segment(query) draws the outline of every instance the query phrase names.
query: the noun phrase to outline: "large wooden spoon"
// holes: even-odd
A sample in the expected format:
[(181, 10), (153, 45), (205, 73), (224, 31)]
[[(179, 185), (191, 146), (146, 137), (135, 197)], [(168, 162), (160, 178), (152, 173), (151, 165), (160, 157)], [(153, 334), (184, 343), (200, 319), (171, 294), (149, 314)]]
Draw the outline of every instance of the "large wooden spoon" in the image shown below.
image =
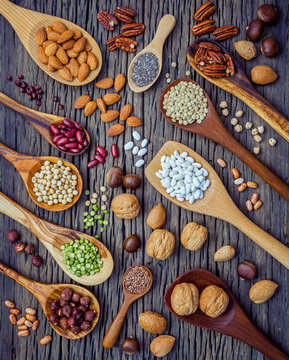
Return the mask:
[[(96, 78), (100, 71), (102, 66), (102, 57), (100, 49), (94, 38), (83, 29), (77, 25), (71, 22), (61, 18), (25, 9), (14, 4), (7, 0), (1, 0), (0, 5), (0, 14), (6, 18), (14, 29), (27, 51), (40, 68), (51, 77), (59, 82), (73, 86), (81, 86), (91, 82)], [(98, 64), (96, 69), (90, 72), (88, 76), (84, 81), (80, 82), (77, 78), (73, 78), (72, 82), (62, 79), (57, 72), (53, 72), (49, 71), (47, 66), (40, 61), (37, 54), (37, 50), (38, 46), (35, 41), (36, 33), (40, 27), (44, 27), (51, 26), (54, 21), (60, 21), (70, 29), (76, 29), (81, 31), (83, 36), (86, 38), (92, 49), (92, 53), (97, 57)]]
[[(138, 93), (143, 92), (149, 89), (157, 80), (160, 74), (162, 68), (162, 64), (163, 46), (165, 41), (175, 26), (176, 20), (173, 15), (168, 14), (163, 16), (158, 26), (155, 36), (149, 45), (148, 45), (141, 51), (136, 55), (130, 64), (128, 70), (128, 83), (130, 87), (133, 91)], [(140, 56), (145, 53), (151, 53), (155, 55), (158, 59), (159, 67), (158, 72), (155, 78), (152, 82), (145, 86), (139, 87), (133, 82), (131, 77), (132, 73), (133, 66), (135, 62)]]
[[(89, 286), (93, 286), (101, 283), (108, 279), (112, 272), (113, 268), (113, 259), (108, 249), (99, 241), (93, 237), (79, 231), (66, 228), (53, 224), (38, 217), (22, 207), (0, 191), (0, 212), (15, 220), (24, 226), (35, 235), (39, 239), (49, 252), (64, 272), (72, 279), (82, 284)], [(86, 239), (98, 247), (99, 253), (103, 262), (103, 266), (100, 271), (93, 275), (87, 276), (86, 274), (79, 277), (69, 271), (66, 267), (66, 265), (63, 260), (63, 255), (60, 247), (63, 245), (81, 237)]]
[[(192, 325), (211, 330), (231, 336), (240, 340), (253, 347), (272, 360), (289, 360), (289, 358), (274, 344), (253, 325), (238, 303), (238, 302), (225, 283), (210, 271), (203, 269), (194, 269), (185, 273), (176, 279), (167, 290), (164, 297), (164, 301), (170, 312), (180, 319)], [(171, 295), (173, 290), (176, 285), (184, 282), (196, 285), (200, 293), (209, 285), (215, 285), (225, 290), (230, 298), (227, 310), (223, 314), (216, 318), (212, 318), (204, 314), (199, 308), (194, 314), (187, 316), (182, 316), (175, 313), (172, 308), (171, 303)]]
[[(83, 181), (80, 173), (76, 166), (69, 162), (65, 160), (55, 157), (48, 156), (44, 156), (38, 157), (21, 154), (5, 146), (4, 144), (0, 143), (0, 154), (6, 158), (16, 169), (19, 173), (22, 178), (29, 195), (33, 202), (40, 207), (46, 210), (51, 211), (62, 211), (66, 210), (75, 204), (79, 199), (82, 192), (83, 185)], [(57, 163), (60, 159), (65, 167), (70, 167), (72, 174), (77, 175), (77, 183), (76, 190), (78, 191), (78, 195), (77, 195), (72, 198), (72, 202), (65, 204), (60, 203), (52, 205), (49, 205), (43, 201), (39, 202), (37, 197), (33, 191), (34, 185), (32, 179), (36, 172), (40, 171), (41, 165), (42, 167), (46, 159), (52, 163)]]
[(53, 300), (58, 300), (61, 294), (64, 289), (69, 288), (83, 296), (89, 296), (91, 300), (90, 309), (96, 311), (96, 315), (91, 324), (91, 328), (87, 331), (82, 331), (78, 334), (74, 334), (70, 329), (64, 330), (59, 326), (55, 325), (50, 322), (49, 323), (56, 332), (60, 335), (69, 339), (77, 339), (81, 338), (85, 336), (93, 330), (97, 323), (99, 319), (100, 311), (100, 307), (98, 301), (92, 292), (80, 286), (72, 284), (46, 284), (37, 282), (27, 278), (18, 273), (4, 264), (0, 262), (0, 271), (13, 279), (30, 291), (36, 298), (41, 306), (48, 319), (51, 312), (49, 305)]
[[(198, 39), (191, 43), (187, 51), (187, 59), (194, 70), (213, 84), (234, 95), (243, 101), (262, 118), (274, 129), (289, 142), (289, 120), (255, 90), (247, 76), (235, 58), (219, 43), (213, 40), (205, 38), (201, 39)], [(229, 54), (233, 59), (235, 67), (235, 74), (232, 76), (221, 78), (214, 78), (204, 75), (203, 72), (198, 69), (194, 60), (194, 56), (198, 48), (200, 42), (205, 42), (203, 41), (213, 43), (220, 47), (224, 53)]]
[[(146, 168), (145, 171), (146, 176), (152, 185), (164, 196), (179, 206), (191, 211), (219, 218), (230, 223), (246, 234), (250, 238), (258, 245), (270, 254), (289, 270), (289, 248), (267, 233), (252, 222), (241, 212), (230, 197), (218, 175), (208, 162), (197, 153), (185, 145), (172, 141), (167, 141)], [(175, 198), (170, 197), (166, 190), (162, 185), (159, 178), (156, 176), (156, 172), (161, 169), (161, 157), (164, 155), (171, 156), (176, 149), (179, 153), (186, 152), (204, 167), (209, 173), (208, 177), (211, 183), (209, 187), (204, 193), (204, 197), (191, 204), (187, 201), (180, 202)]]
[(187, 125), (181, 125), (177, 122), (173, 122), (171, 117), (166, 115), (166, 111), (163, 107), (164, 96), (170, 89), (181, 81), (191, 82), (198, 85), (195, 81), (188, 79), (179, 79), (174, 81), (166, 87), (161, 96), (160, 105), (163, 116), (172, 124), (184, 130), (198, 134), (212, 140), (226, 148), (237, 156), (255, 172), (281, 195), (287, 200), (289, 201), (289, 186), (284, 182), (268, 168), (234, 138), (231, 133), (227, 130), (214, 107), (214, 106), (207, 93), (203, 91), (208, 101), (208, 113), (200, 125), (195, 121), (194, 123)]
[[(79, 153), (74, 153), (70, 151), (65, 151), (61, 150), (53, 143), (52, 139), (53, 137), (50, 131), (49, 126), (55, 124), (62, 123), (64, 117), (59, 116), (45, 113), (34, 110), (26, 107), (20, 104), (6, 95), (0, 92), (0, 103), (1, 103), (19, 113), (39, 132), (42, 137), (58, 150), (66, 154), (74, 156), (79, 155), (85, 152), (88, 148), (90, 144), (90, 137), (87, 131), (84, 129), (86, 135), (86, 139), (88, 143), (88, 145), (82, 149)], [(75, 123), (75, 121), (71, 120), (70, 121)]]

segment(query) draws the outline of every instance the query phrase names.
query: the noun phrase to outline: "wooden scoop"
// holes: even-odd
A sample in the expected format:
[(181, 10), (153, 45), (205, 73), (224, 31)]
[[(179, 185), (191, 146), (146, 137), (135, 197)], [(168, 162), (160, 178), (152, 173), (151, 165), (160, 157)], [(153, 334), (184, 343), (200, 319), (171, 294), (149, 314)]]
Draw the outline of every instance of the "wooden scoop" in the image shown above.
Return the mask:
[(23, 276), (10, 268), (4, 264), (0, 262), (0, 272), (1, 272), (10, 277), (16, 281), (27, 289), (35, 296), (43, 310), (48, 320), (50, 313), (52, 312), (49, 305), (53, 300), (58, 300), (62, 292), (65, 288), (69, 288), (83, 296), (89, 296), (91, 300), (90, 309), (96, 311), (96, 315), (91, 324), (90, 330), (86, 331), (82, 331), (78, 334), (74, 334), (70, 329), (64, 330), (59, 326), (55, 325), (50, 322), (49, 323), (54, 330), (61, 336), (65, 337), (72, 340), (81, 338), (85, 336), (93, 330), (97, 323), (99, 319), (100, 311), (100, 307), (98, 301), (92, 292), (80, 286), (72, 284), (46, 284), (37, 282), (29, 279)]
[[(149, 45), (148, 45), (141, 51), (136, 55), (130, 64), (128, 70), (128, 83), (130, 87), (133, 91), (138, 93), (143, 92), (149, 89), (157, 80), (160, 74), (162, 68), (162, 64), (163, 46), (165, 41), (175, 26), (176, 22), (175, 17), (172, 15), (166, 14), (168, 15), (163, 16), (158, 26), (157, 31), (154, 38)], [(150, 53), (154, 54), (157, 58), (159, 63), (159, 67), (158, 72), (155, 78), (152, 82), (145, 86), (141, 87), (137, 86), (132, 80), (131, 76), (134, 63), (143, 53)]]
[[(89, 83), (97, 77), (102, 67), (102, 57), (100, 49), (94, 38), (83, 29), (77, 25), (71, 22), (61, 18), (25, 9), (14, 4), (7, 0), (1, 0), (0, 5), (0, 14), (6, 18), (14, 29), (29, 54), (41, 69), (52, 78), (67, 85), (76, 86), (81, 86)], [(58, 74), (58, 72), (52, 72), (48, 70), (48, 66), (40, 62), (37, 53), (38, 46), (35, 41), (36, 33), (40, 27), (44, 27), (51, 26), (54, 21), (60, 21), (70, 29), (75, 29), (80, 30), (82, 34), (87, 40), (92, 49), (92, 53), (96, 56), (98, 63), (97, 68), (89, 73), (88, 77), (84, 81), (80, 82), (76, 77), (71, 81), (63, 80)]]
[[(0, 191), (0, 212), (15, 220), (24, 226), (35, 235), (39, 239), (49, 252), (64, 272), (75, 281), (88, 286), (93, 286), (101, 283), (108, 279), (112, 272), (113, 268), (113, 260), (111, 255), (107, 248), (99, 241), (93, 237), (79, 231), (61, 227), (41, 219), (16, 203)], [(87, 276), (86, 274), (79, 277), (69, 271), (66, 267), (66, 265), (63, 260), (63, 254), (60, 248), (63, 245), (81, 237), (86, 239), (98, 247), (99, 253), (103, 262), (103, 266), (100, 271), (93, 275)]]
[[(16, 169), (19, 173), (22, 178), (29, 195), (33, 202), (40, 207), (46, 210), (51, 211), (62, 211), (66, 210), (75, 204), (79, 199), (82, 192), (83, 185), (83, 181), (80, 173), (78, 169), (71, 163), (62, 159), (56, 157), (46, 156), (38, 157), (21, 154), (5, 146), (4, 144), (0, 143), (0, 154), (6, 158)], [(50, 161), (52, 163), (57, 163), (57, 161), (61, 160), (64, 166), (71, 168), (73, 174), (77, 176), (77, 183), (76, 190), (78, 191), (78, 195), (77, 195), (72, 198), (72, 202), (65, 204), (60, 203), (52, 205), (48, 205), (47, 203), (38, 201), (37, 197), (33, 191), (34, 185), (32, 181), (32, 177), (34, 177), (35, 173), (41, 170), (41, 168), (46, 160)]]
[(267, 167), (252, 154), (233, 137), (231, 133), (227, 130), (214, 107), (207, 93), (203, 91), (208, 101), (208, 113), (200, 125), (195, 121), (194, 123), (187, 125), (181, 125), (177, 122), (173, 122), (171, 117), (166, 115), (166, 111), (163, 107), (163, 102), (165, 94), (169, 91), (172, 86), (174, 86), (181, 81), (191, 82), (198, 85), (195, 81), (188, 79), (179, 79), (174, 81), (166, 87), (161, 96), (160, 105), (163, 116), (172, 124), (184, 130), (201, 135), (223, 146), (237, 156), (273, 188), (282, 196), (289, 201), (289, 186), (284, 182)]
[[(230, 197), (218, 175), (208, 162), (197, 153), (186, 146), (174, 141), (167, 141), (146, 168), (145, 171), (146, 176), (152, 185), (165, 197), (179, 206), (191, 211), (219, 218), (230, 223), (246, 234), (249, 237), (258, 245), (270, 254), (289, 270), (289, 248), (267, 233), (252, 222), (241, 212)], [(187, 201), (180, 202), (175, 198), (170, 197), (166, 190), (162, 185), (159, 178), (156, 176), (156, 172), (161, 169), (161, 157), (164, 155), (171, 156), (176, 149), (179, 153), (186, 152), (204, 167), (209, 173), (208, 179), (212, 182), (204, 193), (204, 197), (191, 204)]]
[(150, 282), (148, 286), (144, 292), (139, 294), (133, 293), (128, 292), (124, 285), (125, 272), (123, 278), (123, 282), (124, 300), (123, 304), (115, 318), (109, 328), (103, 340), (103, 347), (109, 349), (113, 347), (118, 337), (128, 310), (130, 306), (133, 302), (141, 297), (147, 293), (150, 289), (152, 285), (153, 278), (151, 272), (147, 267), (139, 265), (134, 265), (126, 270), (126, 272), (136, 266), (141, 267), (147, 270), (149, 274), (150, 278)]
[[(176, 279), (167, 290), (164, 297), (164, 301), (170, 312), (180, 319), (192, 325), (225, 334), (238, 339), (253, 347), (272, 360), (289, 360), (289, 358), (274, 344), (253, 325), (238, 303), (238, 302), (225, 283), (210, 271), (203, 269), (194, 269), (185, 273)], [(223, 314), (216, 318), (212, 318), (206, 315), (198, 308), (194, 314), (187, 316), (180, 316), (173, 311), (171, 304), (171, 295), (173, 290), (176, 285), (184, 282), (196, 285), (200, 293), (209, 285), (216, 285), (226, 291), (230, 298), (227, 310)]]
[[(194, 70), (213, 84), (234, 95), (243, 101), (274, 129), (289, 142), (289, 120), (283, 115), (256, 91), (240, 65), (234, 57), (219, 43), (213, 40), (206, 38), (198, 39), (191, 43), (187, 51), (187, 59)], [(200, 42), (209, 42), (213, 43), (221, 48), (223, 52), (229, 54), (234, 61), (235, 69), (235, 74), (232, 76), (221, 78), (214, 78), (204, 75), (203, 72), (198, 69), (194, 60), (194, 56), (198, 48)]]
[[(23, 116), (40, 134), (47, 141), (54, 147), (58, 150), (66, 154), (74, 156), (79, 155), (85, 152), (88, 148), (90, 144), (90, 137), (87, 131), (84, 128), (88, 145), (84, 148), (78, 153), (74, 153), (70, 151), (62, 151), (54, 144), (52, 140), (53, 136), (50, 131), (49, 126), (53, 124), (62, 123), (64, 117), (59, 116), (45, 113), (30, 109), (18, 103), (4, 94), (0, 92), (0, 103), (1, 103), (17, 112)], [(71, 120), (70, 121), (75, 123), (75, 121)]]

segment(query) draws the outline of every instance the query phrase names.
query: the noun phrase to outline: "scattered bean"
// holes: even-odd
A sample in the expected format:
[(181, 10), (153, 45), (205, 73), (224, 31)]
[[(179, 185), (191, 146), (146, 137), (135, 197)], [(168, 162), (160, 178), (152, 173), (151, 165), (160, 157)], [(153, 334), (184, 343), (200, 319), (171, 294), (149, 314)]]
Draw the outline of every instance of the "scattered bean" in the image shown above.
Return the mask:
[(118, 158), (119, 156), (118, 149), (116, 144), (112, 144), (111, 149), (111, 153), (114, 158)]
[(14, 314), (10, 314), (9, 317), (10, 322), (14, 325), (15, 325), (17, 321), (15, 315)]
[(26, 330), (21, 330), (18, 332), (18, 336), (23, 337), (29, 336), (30, 335), (30, 331), (28, 329)]
[(46, 336), (41, 339), (40, 338), (40, 343), (41, 345), (45, 345), (52, 341), (52, 336), (50, 335), (46, 335)]
[(33, 326), (33, 323), (31, 321), (27, 320), (23, 323), (29, 328)]
[(248, 181), (247, 184), (247, 185), (249, 188), (253, 188), (254, 189), (258, 187), (257, 183), (252, 181)]
[(149, 141), (145, 138), (144, 138), (141, 143), (141, 147), (144, 148), (147, 146), (148, 142)]
[(235, 185), (239, 185), (243, 183), (244, 181), (244, 179), (242, 178), (237, 178), (239, 179), (235, 179), (234, 182)]
[(23, 325), (25, 323), (26, 319), (27, 318), (23, 317), (19, 319), (18, 318), (17, 325)]
[(217, 162), (220, 167), (225, 168), (227, 166), (226, 162), (222, 159), (218, 158), (220, 159), (217, 159)]
[(251, 197), (251, 202), (253, 205), (256, 204), (257, 201), (259, 196), (258, 193), (253, 193)]
[(185, 75), (186, 73), (186, 76), (190, 76), (191, 74), (191, 72), (190, 71), (186, 71)]
[(237, 190), (240, 192), (244, 191), (247, 187), (247, 185), (244, 181), (242, 184), (238, 186)]
[(26, 330), (29, 328), (25, 325), (20, 325), (19, 327), (18, 325), (18, 330)]
[(12, 308), (11, 310), (10, 308), (10, 313), (16, 315), (18, 315), (20, 312), (20, 310), (16, 308)]
[(233, 176), (236, 180), (237, 179), (240, 177), (239, 172), (237, 168), (233, 168), (232, 171)]
[(262, 205), (264, 203), (260, 200), (258, 200), (254, 205), (254, 210), (258, 210)]
[(127, 151), (132, 149), (134, 145), (133, 141), (130, 141), (124, 145), (124, 150), (126, 150)]
[(136, 131), (133, 131), (132, 135), (135, 140), (139, 141), (141, 138), (140, 134)]
[(35, 331), (38, 327), (40, 323), (39, 320), (35, 320), (33, 323), (32, 330)]
[(5, 307), (6, 306), (9, 308), (14, 308), (15, 306), (14, 302), (13, 302), (10, 300), (5, 300), (4, 305), (5, 303)]
[(146, 155), (147, 151), (147, 149), (146, 148), (142, 148), (140, 151), (139, 149), (138, 156), (142, 157), (142, 156)]
[(144, 160), (141, 159), (139, 160), (135, 163), (136, 168), (137, 166), (138, 168), (143, 166), (144, 164)]
[(134, 147), (132, 151), (133, 154), (136, 155), (137, 155), (139, 151), (139, 147), (138, 146), (134, 146)]
[(253, 209), (253, 205), (251, 201), (249, 200), (247, 200), (246, 203), (246, 207), (248, 211), (252, 211)]
[(32, 323), (36, 320), (36, 316), (28, 313), (26, 315), (26, 319), (32, 322)]

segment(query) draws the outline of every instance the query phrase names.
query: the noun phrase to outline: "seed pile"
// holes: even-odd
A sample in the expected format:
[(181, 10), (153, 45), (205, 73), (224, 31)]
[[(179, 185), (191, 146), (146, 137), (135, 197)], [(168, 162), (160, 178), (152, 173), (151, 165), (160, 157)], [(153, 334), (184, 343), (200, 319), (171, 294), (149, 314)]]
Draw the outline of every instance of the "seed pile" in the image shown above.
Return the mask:
[(182, 202), (186, 199), (191, 204), (198, 199), (202, 199), (204, 195), (204, 191), (206, 191), (210, 184), (210, 180), (206, 178), (209, 173), (201, 164), (196, 162), (192, 157), (188, 156), (187, 152), (180, 153), (174, 150), (174, 154), (170, 156), (162, 156), (161, 161), (162, 170), (156, 171), (156, 176), (161, 179), (161, 183), (164, 188), (166, 188), (166, 192), (172, 197), (176, 197), (177, 200)]
[(138, 58), (133, 65), (131, 77), (133, 82), (138, 86), (141, 87), (145, 86), (151, 83), (156, 77), (158, 73), (159, 69), (159, 62), (157, 58), (154, 54), (150, 53), (145, 53)]
[(140, 294), (146, 291), (146, 290), (149, 286), (150, 282), (150, 277), (149, 273), (146, 268), (145, 268), (141, 266), (133, 266), (125, 272), (123, 282), (125, 289), (130, 293), (136, 294)]

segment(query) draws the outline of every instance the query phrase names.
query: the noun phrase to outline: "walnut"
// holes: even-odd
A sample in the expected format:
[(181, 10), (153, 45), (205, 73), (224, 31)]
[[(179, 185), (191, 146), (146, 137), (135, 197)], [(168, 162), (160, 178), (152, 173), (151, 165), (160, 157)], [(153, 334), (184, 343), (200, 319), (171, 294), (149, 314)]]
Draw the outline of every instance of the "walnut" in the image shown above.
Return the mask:
[(200, 305), (199, 303), (200, 308), (206, 315), (210, 317), (215, 318), (219, 316), (226, 311), (229, 301), (229, 295), (221, 288), (215, 285), (210, 285), (203, 290), (200, 296)]
[(146, 246), (146, 251), (149, 256), (154, 257), (160, 260), (164, 260), (168, 258), (172, 253), (174, 249), (175, 243), (175, 238), (173, 234), (166, 230), (162, 229), (158, 229), (153, 231), (148, 240)]
[(208, 232), (206, 228), (205, 227), (200, 225), (195, 222), (189, 222), (184, 228), (181, 235), (181, 241), (183, 245), (186, 249), (194, 251), (199, 249), (204, 243), (207, 239)]
[(111, 204), (112, 208), (112, 210), (115, 214), (118, 217), (124, 219), (131, 219), (135, 218), (138, 214), (140, 210), (140, 206), (138, 200), (135, 195), (131, 194), (120, 194), (113, 199)]
[(182, 283), (175, 286), (171, 295), (171, 304), (172, 308), (176, 314), (184, 316), (185, 315), (189, 315), (195, 313), (198, 307), (199, 301), (199, 293), (198, 289), (194, 284), (190, 283)]

